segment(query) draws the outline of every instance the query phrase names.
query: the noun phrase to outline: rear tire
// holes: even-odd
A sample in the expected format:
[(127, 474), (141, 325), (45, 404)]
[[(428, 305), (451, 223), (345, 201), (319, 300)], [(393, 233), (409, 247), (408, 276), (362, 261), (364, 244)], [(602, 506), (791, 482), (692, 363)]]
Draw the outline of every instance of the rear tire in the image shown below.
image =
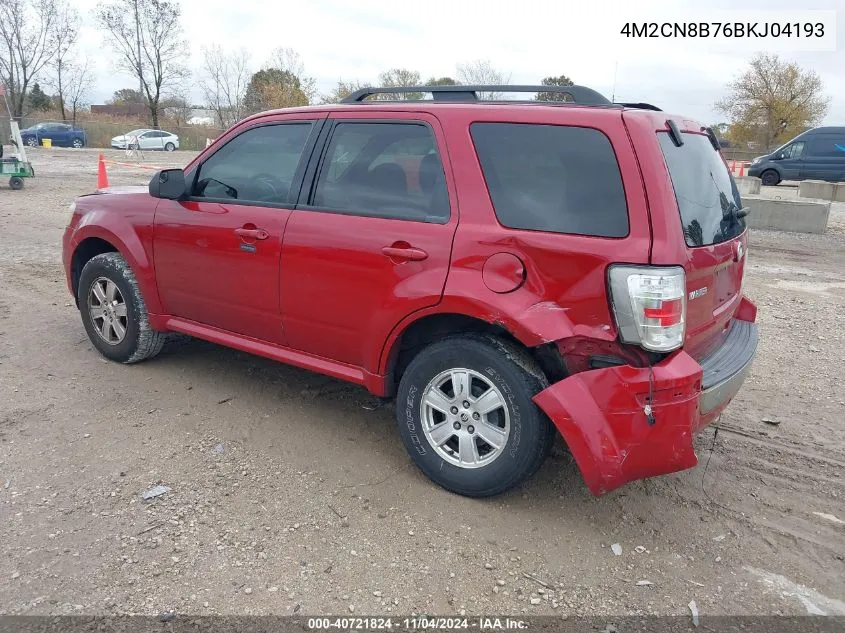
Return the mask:
[(80, 276), (77, 294), (83, 324), (92, 343), (102, 355), (111, 360), (127, 364), (135, 363), (155, 356), (161, 351), (166, 335), (151, 328), (149, 323), (147, 309), (134, 274), (123, 256), (113, 251), (95, 256), (85, 264)]
[(778, 185), (781, 180), (779, 173), (776, 170), (770, 169), (763, 172), (761, 176), (762, 185), (769, 186), (774, 186)]
[(9, 185), (12, 190), (21, 190), (24, 186), (24, 182), (22, 178), (17, 176), (12, 176), (9, 181)]
[[(485, 497), (499, 494), (517, 485), (535, 473), (551, 449), (555, 435), (555, 428), (532, 400), (533, 396), (547, 386), (547, 380), (531, 357), (522, 349), (511, 343), (490, 335), (464, 334), (450, 337), (426, 347), (409, 364), (401, 379), (397, 395), (396, 412), (400, 435), (412, 459), (429, 478), (447, 490), (470, 497)], [(431, 406), (429, 402), (438, 403), (439, 408)]]

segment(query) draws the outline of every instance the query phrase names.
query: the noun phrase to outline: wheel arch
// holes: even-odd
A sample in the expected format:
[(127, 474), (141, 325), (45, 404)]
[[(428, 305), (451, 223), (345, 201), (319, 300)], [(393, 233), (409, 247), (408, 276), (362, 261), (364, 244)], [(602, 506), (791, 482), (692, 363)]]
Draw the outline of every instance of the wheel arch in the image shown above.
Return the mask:
[[(131, 231), (125, 241), (103, 225), (91, 223), (80, 226), (73, 238), (74, 245), (69, 263), (73, 293), (76, 301), (78, 297), (78, 286), (79, 276), (85, 264), (94, 256), (107, 252), (116, 252), (123, 256), (134, 273), (148, 310), (153, 316), (162, 313), (152, 263), (137, 233)], [(96, 218), (86, 217), (85, 222), (95, 222)]]
[(500, 320), (489, 321), (461, 312), (450, 311), (417, 313), (394, 329), (383, 350), (380, 371), (385, 377), (387, 395), (392, 396), (395, 392), (404, 371), (413, 358), (426, 346), (447, 336), (462, 333), (472, 332), (492, 335), (507, 341), (526, 351), (538, 364), (549, 381), (559, 380), (565, 373), (565, 366), (556, 346), (552, 343), (538, 343), (533, 337), (528, 336)]
[(78, 286), (82, 270), (87, 262), (97, 255), (109, 252), (119, 252), (118, 248), (114, 246), (111, 242), (99, 237), (88, 237), (79, 242), (73, 252), (71, 259), (70, 266), (71, 280), (73, 295), (78, 307)]

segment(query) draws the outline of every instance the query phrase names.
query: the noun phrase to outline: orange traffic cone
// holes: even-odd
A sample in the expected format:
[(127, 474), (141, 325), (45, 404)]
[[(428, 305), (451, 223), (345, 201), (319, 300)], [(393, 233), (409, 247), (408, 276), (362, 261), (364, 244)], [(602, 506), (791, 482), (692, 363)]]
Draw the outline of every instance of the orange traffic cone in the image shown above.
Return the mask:
[(106, 168), (104, 161), (104, 156), (102, 152), (99, 155), (98, 167), (98, 171), (97, 188), (100, 189), (108, 188), (109, 186), (107, 173)]
[(740, 163), (739, 173), (739, 177), (744, 177), (745, 173), (745, 163), (743, 162), (744, 163)]

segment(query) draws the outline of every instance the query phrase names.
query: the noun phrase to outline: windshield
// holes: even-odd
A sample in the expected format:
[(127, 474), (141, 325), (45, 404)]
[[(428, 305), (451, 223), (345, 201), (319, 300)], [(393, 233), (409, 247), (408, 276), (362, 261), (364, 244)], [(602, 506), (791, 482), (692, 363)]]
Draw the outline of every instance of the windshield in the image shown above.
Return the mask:
[(693, 133), (682, 133), (684, 144), (680, 147), (675, 146), (667, 132), (660, 132), (658, 136), (670, 175), (679, 209), (687, 246), (704, 246), (727, 241), (741, 234), (745, 228), (745, 221), (737, 216), (742, 204), (736, 185), (721, 156), (712, 146), (707, 136)]
[(138, 136), (147, 131), (143, 129), (137, 129), (126, 133), (125, 136), (130, 136), (128, 137), (134, 136)]

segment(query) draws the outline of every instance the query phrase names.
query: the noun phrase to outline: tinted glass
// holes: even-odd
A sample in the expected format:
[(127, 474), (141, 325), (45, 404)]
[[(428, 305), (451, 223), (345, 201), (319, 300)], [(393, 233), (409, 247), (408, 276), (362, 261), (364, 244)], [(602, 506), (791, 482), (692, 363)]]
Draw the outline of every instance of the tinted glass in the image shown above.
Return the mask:
[(810, 138), (808, 145), (808, 150), (807, 155), (815, 157), (838, 157), (845, 160), (845, 135), (820, 134)]
[(304, 123), (263, 126), (247, 130), (227, 143), (216, 152), (200, 167), (193, 196), (218, 199), (231, 199), (241, 201), (274, 204), (288, 204), (293, 202), (290, 188), (312, 125), (309, 121)]
[(341, 123), (335, 127), (320, 173), (313, 202), (314, 207), (371, 216), (385, 217), (432, 222), (446, 222), (449, 217), (449, 204), (444, 174), (432, 130), (424, 124), (376, 123)]
[(471, 126), (471, 133), (498, 220), (503, 225), (511, 228), (606, 237), (625, 237), (629, 228), (626, 201), (619, 167), (610, 142), (605, 135), (595, 129), (549, 125), (493, 123), (476, 123)]
[(737, 218), (735, 212), (742, 208), (742, 203), (733, 178), (722, 159), (721, 154), (715, 150), (706, 135), (683, 133), (684, 145), (676, 147), (666, 132), (659, 132), (658, 136), (664, 157), (669, 171), (680, 213), (687, 246), (699, 246), (719, 243), (733, 238), (741, 234), (745, 227), (745, 220)]
[(781, 152), (785, 158), (800, 158), (804, 150), (805, 142), (795, 142), (785, 148)]

